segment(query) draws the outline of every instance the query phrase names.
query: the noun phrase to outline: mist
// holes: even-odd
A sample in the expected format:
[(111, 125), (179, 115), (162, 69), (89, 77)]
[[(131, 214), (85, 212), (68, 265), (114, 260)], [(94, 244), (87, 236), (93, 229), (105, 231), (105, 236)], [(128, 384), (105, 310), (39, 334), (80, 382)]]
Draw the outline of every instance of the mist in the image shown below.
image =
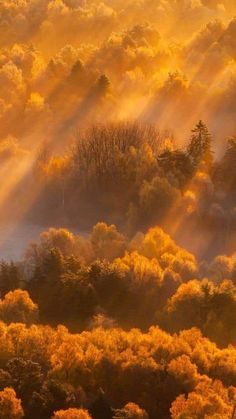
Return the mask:
[(0, 359), (0, 419), (161, 419), (204, 418), (234, 419), (236, 412), (236, 79), (236, 0), (57, 0), (0, 0)]

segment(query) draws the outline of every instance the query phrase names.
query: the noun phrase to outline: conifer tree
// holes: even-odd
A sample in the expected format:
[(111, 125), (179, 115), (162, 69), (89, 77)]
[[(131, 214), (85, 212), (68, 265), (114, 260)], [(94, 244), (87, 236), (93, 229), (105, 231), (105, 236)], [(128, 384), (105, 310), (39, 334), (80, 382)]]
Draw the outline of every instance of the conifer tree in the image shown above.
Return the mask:
[(201, 165), (208, 167), (212, 165), (213, 159), (212, 142), (212, 138), (210, 133), (205, 123), (200, 120), (196, 126), (192, 131), (192, 135), (187, 150), (189, 156), (195, 168)]

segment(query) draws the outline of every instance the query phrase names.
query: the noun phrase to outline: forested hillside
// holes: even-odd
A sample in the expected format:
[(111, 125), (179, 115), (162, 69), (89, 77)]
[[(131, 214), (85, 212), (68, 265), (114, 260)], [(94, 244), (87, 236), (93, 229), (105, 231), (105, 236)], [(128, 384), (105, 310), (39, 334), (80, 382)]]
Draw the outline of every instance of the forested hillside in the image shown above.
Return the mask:
[(236, 419), (236, 84), (236, 8), (234, 0), (6, 0), (0, 0), (0, 360), (0, 419)]

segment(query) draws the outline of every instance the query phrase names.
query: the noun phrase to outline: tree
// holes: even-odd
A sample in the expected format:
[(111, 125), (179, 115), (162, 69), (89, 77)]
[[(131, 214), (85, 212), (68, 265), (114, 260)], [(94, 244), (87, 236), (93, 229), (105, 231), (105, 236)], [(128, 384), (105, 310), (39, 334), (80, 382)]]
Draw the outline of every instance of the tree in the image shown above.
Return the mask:
[(115, 416), (114, 414), (113, 419), (148, 419), (149, 416), (148, 415), (146, 411), (138, 406), (137, 404), (133, 403), (129, 403), (125, 405), (123, 409), (115, 411)]
[(42, 255), (41, 260), (36, 268), (33, 276), (29, 282), (28, 288), (35, 301), (38, 303), (40, 311), (40, 318), (48, 322), (53, 322), (53, 324), (63, 323), (71, 327), (78, 326), (78, 322), (82, 320), (86, 320), (95, 314), (96, 300), (95, 292), (88, 275), (88, 268), (83, 265), (77, 257), (71, 256), (64, 257), (58, 248), (53, 248), (47, 253)]
[(199, 378), (199, 375), (197, 371), (197, 366), (191, 362), (191, 361), (188, 356), (184, 355), (170, 361), (168, 368), (168, 373), (175, 379), (176, 383), (176, 387), (177, 389), (178, 385), (186, 392), (193, 390)]
[[(125, 316), (127, 322), (127, 305), (130, 306), (129, 293), (129, 283), (124, 278), (124, 274), (112, 264), (104, 261), (104, 262), (97, 261), (92, 264), (89, 272), (89, 276), (90, 280), (94, 287), (96, 291), (98, 298), (99, 305), (105, 310), (110, 317), (116, 319), (121, 316)], [(123, 301), (121, 306), (120, 301)]]
[(205, 378), (202, 382), (198, 384), (195, 391), (189, 393), (186, 398), (185, 395), (181, 395), (174, 401), (170, 410), (172, 419), (182, 419), (193, 418), (199, 419), (206, 418), (225, 419), (234, 418), (235, 394), (235, 389), (232, 388), (232, 391), (225, 389), (220, 381), (213, 382), (210, 380)]
[(87, 410), (71, 408), (67, 410), (60, 410), (54, 413), (52, 419), (92, 419)]
[[(8, 363), (6, 367), (7, 371), (9, 374), (12, 387), (16, 390), (18, 396), (21, 398), (24, 408), (28, 405), (34, 391), (39, 391), (43, 383), (44, 376), (42, 370), (41, 366), (37, 363), (30, 360), (25, 360), (21, 358), (12, 358)], [(25, 408), (25, 413), (27, 410)]]
[(1, 262), (0, 265), (0, 293), (1, 293), (0, 297), (2, 297), (10, 291), (15, 290), (13, 289), (19, 288), (20, 282), (20, 273), (18, 268), (15, 264), (11, 262), (12, 263)]
[(201, 119), (196, 126), (192, 131), (192, 135), (188, 146), (187, 151), (192, 163), (195, 168), (199, 167), (199, 165), (203, 165), (203, 167), (209, 168), (213, 163), (212, 140), (211, 134), (210, 134), (206, 125)]
[(69, 272), (62, 275), (60, 283), (60, 292), (57, 299), (58, 300), (54, 302), (60, 306), (60, 310), (61, 316), (58, 316), (58, 321), (70, 326), (70, 328), (74, 327), (78, 328), (78, 322), (86, 321), (94, 315), (97, 302), (96, 293), (94, 288), (90, 282), (88, 278), (86, 270), (81, 269), (81, 271), (76, 273)]
[(38, 318), (38, 307), (31, 299), (27, 291), (19, 290), (11, 291), (5, 295), (4, 299), (0, 301), (0, 318), (7, 323), (16, 322), (20, 322), (24, 323), (28, 325), (36, 322)]
[[(113, 215), (112, 219), (125, 215), (132, 198), (138, 195), (138, 191), (144, 179), (150, 179), (157, 168), (157, 157), (162, 139), (162, 134), (152, 125), (142, 125), (136, 122), (122, 122), (122, 123), (98, 125), (93, 126), (87, 130), (78, 132), (77, 139), (72, 158), (71, 189), (75, 198), (76, 204), (73, 210), (77, 217), (79, 205), (86, 221), (88, 220), (88, 211), (96, 223), (99, 219), (104, 219), (104, 215), (108, 212)], [(94, 205), (96, 205), (96, 212), (94, 215)]]
[(230, 138), (228, 141), (227, 148), (226, 152), (218, 166), (216, 173), (216, 180), (220, 182), (223, 187), (224, 192), (228, 192), (230, 201), (236, 202), (235, 184), (236, 182), (236, 138)]
[(71, 79), (77, 83), (80, 78), (81, 74), (84, 72), (84, 68), (82, 62), (79, 60), (78, 59), (72, 67), (70, 75), (70, 79)]
[(20, 419), (24, 417), (24, 413), (21, 405), (21, 401), (16, 397), (16, 395), (15, 391), (11, 388), (6, 387), (3, 391), (0, 392), (0, 419)]
[(35, 268), (34, 272), (30, 281), (29, 280), (28, 289), (33, 298), (39, 306), (40, 310), (40, 318), (48, 321), (54, 319), (58, 310), (58, 295), (60, 295), (60, 279), (63, 272), (63, 265), (64, 259), (62, 254), (58, 248), (53, 248), (44, 254), (42, 254)]
[[(66, 409), (73, 406), (81, 405), (81, 401), (79, 397), (80, 396), (79, 391), (75, 392), (71, 386), (66, 386), (62, 381), (51, 379), (49, 379), (44, 381), (43, 385), (39, 391), (34, 391), (30, 400), (28, 404), (28, 414), (29, 418), (40, 419), (47, 419), (52, 416), (54, 412), (62, 411), (66, 418), (70, 418), (69, 414)], [(58, 417), (64, 417), (64, 416), (55, 416)]]
[(123, 255), (125, 250), (125, 244), (126, 246), (125, 238), (122, 234), (118, 232), (115, 225), (108, 225), (105, 223), (97, 223), (93, 228), (90, 240), (96, 257), (101, 259), (112, 260)]
[(181, 330), (190, 328), (194, 326), (202, 330), (210, 339), (215, 341), (220, 345), (225, 345), (236, 342), (235, 326), (236, 316), (236, 288), (230, 280), (225, 280), (218, 286), (206, 279), (201, 281), (193, 280), (180, 285), (177, 291), (169, 300), (167, 304), (166, 311), (168, 322), (169, 330)]
[(162, 177), (156, 176), (150, 182), (144, 181), (142, 186), (139, 192), (139, 205), (138, 209), (139, 215), (139, 221), (144, 228), (160, 223), (166, 217), (167, 213), (176, 201), (180, 198), (180, 194), (179, 190), (169, 183), (167, 179)]
[(96, 86), (99, 93), (106, 93), (108, 90), (110, 86), (110, 81), (106, 75), (104, 74), (102, 74), (98, 79), (96, 83)]
[(101, 388), (97, 397), (92, 404), (90, 411), (92, 418), (97, 419), (112, 419), (112, 410), (110, 405), (106, 398), (104, 391)]
[(26, 259), (30, 259), (33, 264), (39, 263), (45, 255), (54, 249), (58, 249), (64, 256), (73, 254), (75, 251), (75, 237), (69, 230), (62, 228), (57, 229), (55, 228), (50, 228), (49, 230), (45, 231), (40, 234), (39, 243), (32, 243), (27, 250)]
[(65, 155), (66, 156), (60, 157), (51, 157), (47, 163), (43, 167), (45, 175), (50, 177), (52, 180), (54, 177), (55, 183), (55, 188), (57, 184), (58, 184), (60, 192), (60, 199), (62, 207), (63, 213), (65, 213), (65, 195), (66, 179), (69, 172), (70, 166), (70, 162), (71, 164), (69, 157)]
[(190, 178), (192, 174), (192, 166), (191, 161), (189, 155), (185, 152), (179, 149), (175, 150), (170, 150), (165, 150), (159, 155), (158, 160), (159, 165), (163, 171), (163, 175), (169, 179), (172, 183), (176, 182), (176, 186), (181, 188), (185, 186), (186, 183)]

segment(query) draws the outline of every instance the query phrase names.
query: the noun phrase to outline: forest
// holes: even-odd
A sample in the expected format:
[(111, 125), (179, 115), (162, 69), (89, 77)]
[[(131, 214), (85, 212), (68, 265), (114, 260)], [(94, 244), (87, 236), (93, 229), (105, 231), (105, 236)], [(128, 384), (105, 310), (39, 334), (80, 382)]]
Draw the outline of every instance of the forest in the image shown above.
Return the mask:
[[(164, 140), (155, 127), (131, 122), (94, 126), (78, 137), (70, 155), (54, 157), (42, 151), (35, 163), (34, 175), (26, 184), (30, 191), (36, 178), (41, 187), (40, 216), (50, 219), (64, 213), (80, 226), (92, 224), (96, 217), (118, 222), (96, 222), (86, 234), (77, 234), (66, 228), (50, 227), (41, 233), (37, 240), (29, 244), (21, 261), (0, 263), (0, 317), (1, 321), (0, 354), (0, 402), (2, 418), (92, 418), (96, 419), (129, 418), (233, 418), (236, 410), (236, 329), (236, 258), (235, 247), (236, 219), (236, 138), (228, 139), (225, 153), (220, 160), (215, 161), (211, 135), (203, 121), (199, 121), (193, 130), (186, 148), (173, 148), (172, 142)], [(196, 257), (193, 253), (179, 245), (164, 229), (174, 218), (175, 223), (169, 228), (178, 235), (179, 230), (192, 226), (205, 234), (204, 258)], [(231, 251), (230, 256), (218, 253), (219, 249)], [(230, 219), (230, 232), (226, 229)], [(40, 214), (34, 211), (35, 218)]]
[(236, 419), (236, 87), (236, 6), (234, 0), (56, 0), (1, 0), (0, 5), (0, 376), (0, 419)]

